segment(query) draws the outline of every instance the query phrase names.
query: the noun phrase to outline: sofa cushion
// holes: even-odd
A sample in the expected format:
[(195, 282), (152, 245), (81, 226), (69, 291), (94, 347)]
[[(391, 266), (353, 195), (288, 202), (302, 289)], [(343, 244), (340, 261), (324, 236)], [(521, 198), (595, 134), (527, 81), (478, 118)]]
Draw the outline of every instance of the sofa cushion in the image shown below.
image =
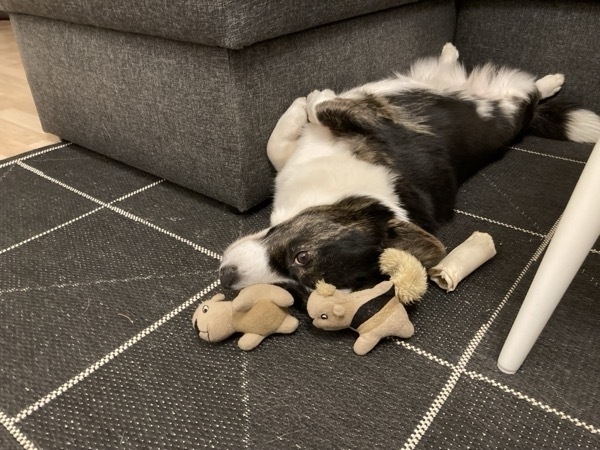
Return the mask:
[(271, 190), (273, 173), (265, 152), (267, 139), (277, 120), (294, 98), (317, 88), (327, 87), (339, 90), (389, 75), (394, 70), (404, 70), (414, 58), (437, 52), (452, 37), (455, 25), (454, 3), (450, 0), (439, 0), (416, 3), (330, 24), (258, 43), (242, 50), (231, 50), (84, 25), (25, 14), (13, 14), (12, 19), (30, 85), (44, 129), (66, 139), (244, 210), (268, 198)]
[(283, 0), (223, 0), (219, 1), (209, 0), (190, 1), (186, 0), (130, 0), (125, 2), (116, 0), (0, 0), (0, 8), (10, 12), (27, 14), (122, 31), (131, 32), (208, 45), (236, 49), (258, 42), (325, 24), (417, 1), (413, 0), (332, 0), (328, 1), (314, 0), (293, 1)]
[(498, 64), (504, 64), (526, 70), (540, 77), (550, 73), (565, 73), (566, 81), (560, 95), (600, 113), (600, 91), (598, 87), (598, 74), (600, 70), (600, 40), (597, 36), (600, 22), (600, 2), (583, 0), (561, 1), (533, 0), (463, 0), (459, 5), (458, 21), (455, 42), (463, 59), (468, 65), (481, 64), (491, 61)]

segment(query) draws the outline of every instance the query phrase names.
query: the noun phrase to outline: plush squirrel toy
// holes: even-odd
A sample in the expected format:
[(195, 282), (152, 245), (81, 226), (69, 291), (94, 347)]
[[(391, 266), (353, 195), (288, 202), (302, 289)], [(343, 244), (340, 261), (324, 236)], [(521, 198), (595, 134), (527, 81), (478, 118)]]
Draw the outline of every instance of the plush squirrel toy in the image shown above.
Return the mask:
[(243, 350), (251, 350), (258, 346), (266, 336), (276, 333), (293, 334), (300, 322), (286, 310), (293, 304), (293, 296), (284, 289), (274, 285), (264, 284), (255, 284), (242, 289), (233, 301), (225, 301), (224, 294), (217, 294), (211, 299), (200, 303), (193, 315), (192, 322), (201, 339), (212, 343), (221, 341), (237, 332), (245, 333), (238, 341), (238, 346)]
[(336, 330), (350, 328), (360, 333), (353, 347), (356, 354), (364, 355), (373, 349), (382, 338), (392, 336), (407, 338), (413, 336), (414, 328), (409, 319), (404, 305), (420, 299), (427, 289), (427, 275), (425, 269), (417, 259), (409, 253), (394, 249), (386, 249), (380, 258), (380, 267), (382, 272), (390, 276), (390, 281), (384, 281), (372, 288), (349, 293), (337, 290), (334, 286), (321, 281), (317, 283), (316, 289), (309, 297), (307, 307), (308, 313), (316, 327), (326, 330)]

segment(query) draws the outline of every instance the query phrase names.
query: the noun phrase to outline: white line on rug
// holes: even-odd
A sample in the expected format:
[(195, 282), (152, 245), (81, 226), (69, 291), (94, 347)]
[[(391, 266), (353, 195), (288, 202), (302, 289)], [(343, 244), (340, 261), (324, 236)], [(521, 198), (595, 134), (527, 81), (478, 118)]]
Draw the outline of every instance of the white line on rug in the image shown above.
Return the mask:
[[(196, 250), (204, 254), (217, 260), (221, 259), (220, 254), (197, 244), (172, 232), (171, 232), (127, 211), (112, 204), (134, 194), (132, 193), (113, 201), (109, 203), (104, 202), (92, 196), (62, 182), (46, 174), (40, 170), (21, 162), (16, 163), (21, 167), (76, 194), (113, 211), (129, 219), (151, 228), (190, 246)], [(149, 188), (164, 181), (165, 180), (159, 180), (141, 189), (144, 190)]]
[(213, 290), (219, 285), (219, 281), (217, 280), (189, 299), (140, 332), (87, 368), (69, 380), (59, 387), (29, 406), (23, 409), (14, 419), (14, 423), (18, 423), (42, 407), (46, 405), (92, 374), (97, 370), (134, 345), (148, 335), (153, 332), (176, 316), (191, 305)]
[(501, 226), (525, 233), (529, 234), (543, 238), (546, 236), (543, 234), (526, 229), (518, 227), (498, 221), (480, 216), (475, 214), (460, 210), (456, 209), (454, 211), (459, 214), (474, 218), (495, 224)]
[(37, 156), (56, 150), (66, 147), (71, 145), (70, 141), (69, 143), (58, 144), (58, 145), (43, 149), (37, 152), (34, 152), (18, 158), (0, 164), (0, 168), (6, 167)]
[[(165, 180), (159, 180), (127, 194), (97, 208), (72, 219), (22, 241), (12, 245), (4, 249), (0, 250), (0, 255), (6, 252), (17, 248), (23, 245), (38, 239), (53, 232), (70, 225), (95, 213), (103, 209), (108, 208), (108, 205), (118, 202), (149, 189), (163, 182)], [(28, 170), (29, 165), (23, 164), (18, 165)]]
[(532, 265), (541, 255), (549, 243), (558, 224), (558, 220), (543, 241), (527, 263), (496, 309), (492, 314), (486, 323), (483, 324), (468, 344), (458, 363), (452, 372), (447, 382), (433, 402), (430, 407), (403, 446), (403, 450), (410, 450), (416, 447), (431, 425), (439, 412), (452, 393), (458, 382), (461, 376), (465, 371), (468, 363), (490, 327), (505, 305), (512, 294)]
[(11, 418), (4, 413), (0, 411), (0, 422), (20, 445), (27, 450), (34, 450), (39, 448), (33, 444), (30, 439), (27, 438), (15, 424), (15, 419)]
[(540, 152), (524, 149), (517, 147), (508, 147), (511, 149), (526, 153), (527, 153), (539, 156), (551, 158), (585, 165), (587, 163), (584, 161), (577, 160), (575, 159), (552, 155)]
[[(570, 422), (579, 427), (581, 427), (594, 434), (600, 434), (600, 429), (581, 420), (544, 403), (534, 398), (520, 392), (495, 380), (479, 373), (472, 371), (463, 370), (463, 373), (472, 379), (482, 381), (509, 394), (519, 399), (527, 402), (531, 405), (545, 412), (553, 414), (559, 418)], [(457, 365), (435, 355), (411, 344), (405, 341), (395, 340), (397, 344), (443, 366), (450, 368), (454, 370), (459, 370)]]
[(15, 288), (11, 288), (3, 290), (0, 289), (0, 294), (3, 294), (19, 292), (44, 292), (53, 289), (59, 289), (85, 287), (107, 284), (114, 285), (124, 283), (129, 283), (139, 281), (160, 280), (183, 277), (193, 275), (201, 275), (206, 273), (206, 270), (195, 270), (197, 271), (181, 272), (174, 274), (156, 274), (141, 276), (135, 276), (126, 278), (98, 279), (93, 281), (83, 282), (61, 283), (42, 286)]

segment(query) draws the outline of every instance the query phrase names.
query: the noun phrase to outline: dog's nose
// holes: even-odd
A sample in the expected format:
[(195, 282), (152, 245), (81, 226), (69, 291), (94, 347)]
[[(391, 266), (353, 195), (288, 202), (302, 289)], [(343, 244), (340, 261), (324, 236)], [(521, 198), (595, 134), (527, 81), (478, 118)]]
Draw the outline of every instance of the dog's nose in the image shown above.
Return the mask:
[(228, 289), (232, 287), (239, 277), (237, 267), (235, 266), (224, 266), (220, 268), (219, 273), (220, 282), (222, 286)]

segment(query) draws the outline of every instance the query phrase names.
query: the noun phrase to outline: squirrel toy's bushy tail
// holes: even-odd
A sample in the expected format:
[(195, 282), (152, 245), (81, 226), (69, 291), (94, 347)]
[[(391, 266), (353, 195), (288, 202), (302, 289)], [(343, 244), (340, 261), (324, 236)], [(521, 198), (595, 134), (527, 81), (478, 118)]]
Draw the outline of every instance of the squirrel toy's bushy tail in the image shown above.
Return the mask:
[(400, 301), (404, 304), (408, 304), (418, 300), (424, 294), (427, 289), (427, 275), (426, 270), (416, 257), (405, 251), (389, 248), (384, 250), (380, 257), (380, 269), (382, 273), (389, 275), (396, 288), (396, 293)]

